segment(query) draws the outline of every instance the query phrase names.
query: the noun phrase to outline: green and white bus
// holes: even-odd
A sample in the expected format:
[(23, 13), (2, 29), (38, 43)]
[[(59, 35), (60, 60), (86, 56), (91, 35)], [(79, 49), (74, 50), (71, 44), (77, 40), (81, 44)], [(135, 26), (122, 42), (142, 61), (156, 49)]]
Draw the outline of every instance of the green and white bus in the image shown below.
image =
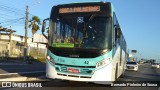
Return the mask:
[[(46, 76), (49, 78), (75, 81), (92, 82), (100, 84), (108, 84), (114, 81), (118, 78), (123, 74), (125, 70), (126, 56), (127, 56), (126, 51), (126, 42), (117, 19), (113, 5), (109, 2), (88, 2), (86, 3), (75, 3), (65, 4), (53, 6), (51, 11), (50, 18), (43, 20), (42, 34), (48, 39), (48, 43), (47, 47), (48, 49), (47, 53), (46, 68)], [(47, 36), (44, 34), (46, 26), (46, 20), (49, 20), (49, 27)]]

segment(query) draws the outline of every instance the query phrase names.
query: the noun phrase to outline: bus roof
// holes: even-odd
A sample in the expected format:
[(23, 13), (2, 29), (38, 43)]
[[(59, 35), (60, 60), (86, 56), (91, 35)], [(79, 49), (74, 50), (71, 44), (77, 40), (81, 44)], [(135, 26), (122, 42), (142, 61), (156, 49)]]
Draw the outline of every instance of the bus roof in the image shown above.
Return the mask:
[(82, 5), (87, 4), (106, 4), (107, 3), (112, 4), (109, 2), (104, 2), (100, 1), (102, 2), (94, 1), (90, 1), (92, 2), (77, 2), (71, 3), (61, 4), (55, 5), (58, 6), (64, 6), (73, 5), (77, 5), (84, 4)]
[(56, 5), (52, 7), (52, 9), (51, 13), (55, 12), (54, 13), (55, 15), (58, 14), (56, 15), (60, 14), (64, 14), (79, 13), (83, 13), (81, 12), (86, 13), (95, 13), (93, 12), (98, 13), (105, 13), (102, 15), (111, 15), (111, 3), (109, 2), (83, 2), (79, 3), (75, 3), (63, 4)]

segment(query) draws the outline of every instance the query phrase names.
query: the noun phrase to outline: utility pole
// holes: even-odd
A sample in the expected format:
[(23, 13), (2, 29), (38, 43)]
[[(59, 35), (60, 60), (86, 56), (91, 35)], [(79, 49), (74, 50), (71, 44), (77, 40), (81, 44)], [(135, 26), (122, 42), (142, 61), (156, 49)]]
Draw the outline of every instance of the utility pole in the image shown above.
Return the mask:
[(12, 51), (12, 33), (13, 33), (10, 25), (9, 33), (10, 45), (10, 47), (9, 52), (8, 52), (10, 57), (11, 57)]
[(10, 47), (9, 52), (8, 52), (10, 57), (11, 57), (12, 51), (12, 30), (10, 30), (9, 37), (10, 41), (9, 39), (10, 43)]
[(28, 28), (28, 4), (26, 7), (26, 13), (25, 26), (25, 36), (24, 49), (24, 63), (26, 63), (27, 50), (27, 40)]

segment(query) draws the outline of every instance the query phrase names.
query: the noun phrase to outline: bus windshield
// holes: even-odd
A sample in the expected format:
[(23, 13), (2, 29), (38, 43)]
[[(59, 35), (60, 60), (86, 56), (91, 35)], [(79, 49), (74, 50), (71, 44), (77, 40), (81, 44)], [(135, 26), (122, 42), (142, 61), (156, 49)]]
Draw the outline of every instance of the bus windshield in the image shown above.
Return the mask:
[(95, 49), (102, 49), (107, 48), (107, 49), (111, 48), (112, 38), (111, 40), (112, 35), (111, 28), (111, 20), (109, 17), (105, 16), (100, 16), (97, 14), (80, 15), (74, 14), (70, 14), (72, 15), (59, 15), (55, 20), (55, 21), (52, 20), (50, 24), (51, 26), (50, 31), (52, 35), (51, 34), (51, 38), (49, 42), (51, 43), (52, 47), (65, 48), (78, 48)]

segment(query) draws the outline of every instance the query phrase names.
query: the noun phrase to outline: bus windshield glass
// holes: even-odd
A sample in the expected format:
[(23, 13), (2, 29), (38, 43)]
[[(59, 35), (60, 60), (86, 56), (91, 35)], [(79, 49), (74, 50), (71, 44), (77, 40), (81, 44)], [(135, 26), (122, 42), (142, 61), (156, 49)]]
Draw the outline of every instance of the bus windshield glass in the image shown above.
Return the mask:
[(77, 15), (79, 14), (64, 15), (60, 15), (56, 17), (55, 21), (51, 20), (50, 26), (51, 38), (49, 42), (51, 43), (52, 47), (65, 48), (79, 48), (96, 49), (102, 49), (107, 48), (107, 49), (111, 48), (112, 38), (111, 40), (112, 35), (111, 30), (111, 18), (106, 16), (101, 16), (97, 14), (93, 13), (94, 14)]

